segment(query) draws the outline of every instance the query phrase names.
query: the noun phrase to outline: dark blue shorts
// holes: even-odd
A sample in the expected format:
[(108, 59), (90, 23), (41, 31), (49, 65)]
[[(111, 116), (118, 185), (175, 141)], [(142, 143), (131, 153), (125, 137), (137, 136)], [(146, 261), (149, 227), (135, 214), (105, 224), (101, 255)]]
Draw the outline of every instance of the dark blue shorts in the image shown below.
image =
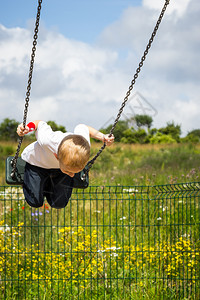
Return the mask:
[(62, 173), (60, 169), (46, 169), (39, 167), (31, 165), (28, 163), (26, 163), (24, 176), (24, 180), (23, 189), (25, 198), (28, 204), (33, 207), (39, 207), (43, 206), (45, 196), (48, 202), (51, 207), (59, 209), (60, 208), (64, 208), (67, 204), (71, 195), (73, 187), (73, 178), (72, 178), (66, 174)]

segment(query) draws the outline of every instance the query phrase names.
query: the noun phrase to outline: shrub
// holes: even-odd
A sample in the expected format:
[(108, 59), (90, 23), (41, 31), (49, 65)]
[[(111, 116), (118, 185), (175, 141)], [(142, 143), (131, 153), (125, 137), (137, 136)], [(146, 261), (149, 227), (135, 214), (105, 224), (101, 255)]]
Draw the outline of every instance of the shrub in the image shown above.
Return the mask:
[(157, 132), (156, 135), (150, 138), (150, 143), (153, 144), (172, 144), (177, 143), (176, 140), (169, 135), (163, 134), (159, 132)]

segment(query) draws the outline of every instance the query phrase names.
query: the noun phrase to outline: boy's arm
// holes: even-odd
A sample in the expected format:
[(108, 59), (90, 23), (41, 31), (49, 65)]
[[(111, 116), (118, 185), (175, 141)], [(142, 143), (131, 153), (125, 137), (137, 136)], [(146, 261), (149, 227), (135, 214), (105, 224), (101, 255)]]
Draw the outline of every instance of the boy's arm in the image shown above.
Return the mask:
[(95, 139), (99, 140), (103, 142), (108, 146), (110, 146), (114, 141), (114, 135), (109, 136), (109, 134), (104, 134), (101, 132), (95, 129), (90, 126), (87, 126), (89, 130), (90, 137), (94, 138)]
[(36, 120), (33, 122), (28, 123), (24, 128), (23, 123), (19, 124), (17, 128), (17, 133), (19, 136), (23, 136), (31, 131), (37, 130), (38, 126), (38, 125), (41, 120)]

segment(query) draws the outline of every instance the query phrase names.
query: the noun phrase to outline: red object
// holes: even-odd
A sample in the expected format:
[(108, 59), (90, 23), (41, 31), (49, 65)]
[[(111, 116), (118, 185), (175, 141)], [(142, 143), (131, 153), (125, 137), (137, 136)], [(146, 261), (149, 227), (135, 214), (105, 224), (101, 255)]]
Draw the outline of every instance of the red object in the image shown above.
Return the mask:
[(34, 129), (36, 128), (34, 123), (32, 122), (28, 123), (27, 125), (29, 128), (29, 132), (36, 130)]

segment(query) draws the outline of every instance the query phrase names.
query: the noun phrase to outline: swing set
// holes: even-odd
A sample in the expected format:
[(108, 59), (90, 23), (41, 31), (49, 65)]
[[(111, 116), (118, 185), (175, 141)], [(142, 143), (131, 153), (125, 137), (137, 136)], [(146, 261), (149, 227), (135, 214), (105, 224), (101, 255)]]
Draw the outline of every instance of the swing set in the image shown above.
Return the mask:
[[(140, 72), (147, 55), (155, 37), (168, 5), (169, 5), (170, 0), (165, 0), (165, 2), (155, 26), (147, 45), (143, 54), (140, 61), (130, 85), (122, 103), (118, 113), (110, 131), (109, 135), (112, 135), (117, 124), (120, 118), (124, 108), (128, 100), (137, 78)], [(23, 139), (23, 136), (19, 137), (19, 141), (15, 156), (11, 156), (7, 157), (6, 162), (6, 180), (7, 184), (12, 185), (23, 185), (24, 172), (26, 163), (19, 155), (20, 150)], [(26, 124), (27, 116), (31, 89), (32, 79), (36, 49), (39, 27), (40, 17), (42, 5), (42, 0), (38, 0), (38, 3), (36, 19), (34, 32), (32, 49), (27, 87), (23, 120), (23, 125), (25, 128)], [(87, 188), (89, 185), (89, 172), (96, 160), (106, 147), (106, 144), (104, 143), (95, 156), (90, 160), (85, 168), (74, 176), (73, 179), (74, 180), (73, 185), (74, 188)]]

